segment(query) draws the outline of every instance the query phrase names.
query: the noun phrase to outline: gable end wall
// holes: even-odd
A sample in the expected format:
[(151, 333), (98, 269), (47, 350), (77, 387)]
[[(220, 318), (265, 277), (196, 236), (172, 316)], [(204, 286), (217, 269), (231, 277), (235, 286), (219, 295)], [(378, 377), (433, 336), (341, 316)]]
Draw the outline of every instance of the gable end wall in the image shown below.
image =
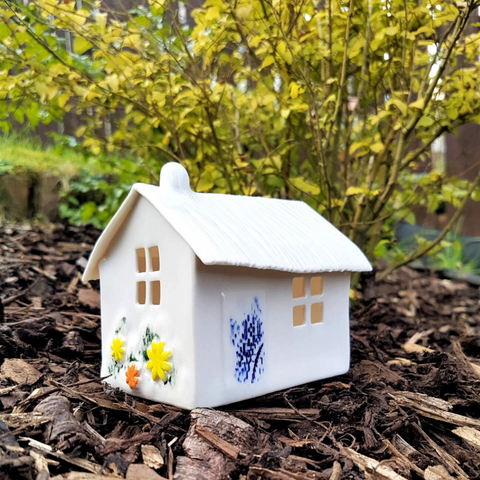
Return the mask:
[[(119, 334), (125, 341), (125, 362), (132, 354), (140, 371), (140, 380), (136, 389), (132, 390), (126, 383), (124, 369), (106, 381), (128, 392), (146, 398), (171, 403), (190, 408), (195, 395), (194, 366), (195, 347), (192, 333), (195, 263), (195, 255), (185, 242), (146, 199), (139, 197), (135, 205), (110, 245), (106, 257), (100, 263), (102, 322), (102, 376), (109, 375), (112, 370), (111, 344), (116, 330), (120, 328)], [(141, 353), (146, 350), (145, 335), (147, 328), (165, 342), (165, 349), (173, 352), (169, 360), (173, 367), (170, 383), (164, 384), (159, 380), (153, 382), (151, 372), (145, 368), (147, 362)], [(136, 248), (147, 248), (158, 245), (160, 256), (160, 272), (150, 272), (149, 260), (147, 252), (147, 274), (137, 274)], [(149, 295), (151, 280), (161, 280), (161, 305), (151, 305)], [(147, 305), (137, 305), (137, 281), (147, 281)], [(125, 317), (126, 323), (120, 320)]]

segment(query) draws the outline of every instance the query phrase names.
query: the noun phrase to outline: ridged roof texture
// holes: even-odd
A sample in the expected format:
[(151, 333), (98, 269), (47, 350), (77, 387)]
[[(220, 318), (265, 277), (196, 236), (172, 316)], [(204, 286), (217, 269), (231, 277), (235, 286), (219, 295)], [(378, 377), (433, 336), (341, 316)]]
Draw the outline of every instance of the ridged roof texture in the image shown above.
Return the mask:
[(100, 237), (96, 244), (84, 273), (84, 281), (99, 278), (98, 262), (106, 256), (109, 243), (133, 206), (136, 196), (140, 195), (150, 202), (188, 244), (205, 265), (227, 265), (301, 273), (345, 271), (371, 271), (371, 265), (359, 248), (324, 218), (303, 202), (268, 198), (202, 193), (195, 193), (190, 190), (188, 174), (180, 164), (170, 163), (162, 167), (160, 187), (144, 184), (135, 184), (127, 198)]

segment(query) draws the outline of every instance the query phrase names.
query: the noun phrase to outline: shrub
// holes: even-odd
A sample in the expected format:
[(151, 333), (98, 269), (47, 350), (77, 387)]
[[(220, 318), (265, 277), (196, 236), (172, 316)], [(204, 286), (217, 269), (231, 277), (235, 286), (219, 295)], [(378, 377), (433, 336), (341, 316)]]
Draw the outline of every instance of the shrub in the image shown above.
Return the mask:
[[(196, 191), (271, 196), (304, 200), (338, 226), (371, 257), (391, 236), (393, 220), (412, 217), (412, 208), (421, 204), (433, 211), (440, 202), (451, 202), (460, 212), (468, 197), (480, 197), (476, 182), (469, 183), (448, 177), (439, 167), (430, 169), (430, 149), (434, 140), (468, 122), (480, 122), (478, 43), (480, 35), (470, 22), (479, 2), (469, 0), (457, 3), (431, 0), (346, 0), (319, 2), (296, 0), (207, 0), (203, 7), (193, 11), (194, 27), (188, 27), (173, 1), (150, 0), (149, 7), (140, 6), (118, 19), (102, 11), (100, 1), (76, 10), (76, 1), (34, 0), (27, 5), (6, 0), (0, 8), (0, 94), (8, 101), (0, 103), (0, 127), (8, 130), (10, 115), (35, 127), (38, 122), (60, 121), (65, 112), (74, 111), (85, 118), (85, 124), (75, 133), (92, 153), (128, 151), (155, 177), (162, 162), (174, 160), (187, 166)], [(437, 239), (396, 263), (404, 263), (427, 251), (444, 238), (446, 231)], [(101, 135), (103, 121), (113, 113), (117, 119), (111, 135)]]

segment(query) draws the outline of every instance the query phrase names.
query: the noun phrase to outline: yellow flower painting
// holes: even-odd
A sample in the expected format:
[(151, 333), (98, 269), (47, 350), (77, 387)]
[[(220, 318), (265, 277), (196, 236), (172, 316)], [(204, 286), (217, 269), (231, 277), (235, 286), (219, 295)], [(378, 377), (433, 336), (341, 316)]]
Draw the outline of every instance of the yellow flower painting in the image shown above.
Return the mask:
[(115, 360), (117, 362), (121, 361), (123, 359), (123, 355), (125, 351), (122, 347), (125, 342), (119, 338), (118, 336), (113, 339), (111, 346), (112, 353), (111, 354), (112, 356)]
[(151, 370), (152, 378), (154, 381), (159, 377), (164, 383), (168, 377), (166, 373), (172, 369), (171, 364), (166, 361), (169, 356), (171, 355), (171, 351), (164, 351), (165, 342), (157, 341), (152, 341), (151, 346), (147, 351), (148, 358), (150, 359), (146, 367), (147, 369)]

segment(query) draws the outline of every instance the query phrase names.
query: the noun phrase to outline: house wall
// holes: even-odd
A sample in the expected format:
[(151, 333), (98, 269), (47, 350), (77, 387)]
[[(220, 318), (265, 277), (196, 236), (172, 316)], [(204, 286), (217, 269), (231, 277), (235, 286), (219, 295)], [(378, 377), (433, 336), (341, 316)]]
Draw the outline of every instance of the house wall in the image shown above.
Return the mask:
[[(178, 235), (148, 201), (140, 196), (109, 249), (106, 258), (100, 262), (102, 322), (102, 376), (113, 374), (107, 382), (128, 392), (142, 397), (174, 404), (187, 408), (193, 407), (192, 402), (195, 396), (194, 367), (194, 346), (192, 332), (195, 256), (188, 245)], [(152, 340), (151, 335), (157, 335), (160, 340), (165, 342), (165, 349), (173, 353), (168, 360), (173, 366), (166, 385), (160, 380), (152, 381), (151, 371), (146, 369), (147, 360), (143, 358)], [(160, 272), (149, 272), (149, 256), (146, 257), (147, 273), (137, 273), (136, 248), (147, 249), (158, 245), (160, 256)], [(112, 340), (117, 334), (126, 342), (124, 346), (126, 352), (122, 362), (115, 363), (111, 349)], [(133, 390), (126, 384), (125, 369), (131, 363), (135, 364), (141, 373), (137, 388)], [(149, 288), (151, 280), (160, 280), (161, 292), (160, 305), (151, 305)], [(145, 305), (137, 305), (137, 281), (147, 281), (147, 301)]]
[[(237, 267), (205, 266), (197, 260), (197, 277), (195, 311), (195, 327), (198, 340), (197, 357), (197, 405), (202, 406), (212, 406), (230, 403), (316, 380), (345, 373), (349, 369), (350, 349), (349, 326), (349, 299), (350, 273), (334, 273), (306, 275), (308, 288), (308, 279), (321, 274), (324, 281), (323, 295), (316, 300), (324, 303), (323, 323), (311, 324), (307, 315), (306, 325), (293, 326), (292, 306), (312, 301), (308, 297), (304, 300), (292, 298), (292, 279), (302, 275)], [(252, 384), (252, 376), (235, 370), (237, 360), (242, 361), (242, 349), (253, 345), (254, 357), (263, 360), (262, 371), (258, 368)], [(243, 324), (248, 314), (251, 330), (246, 339), (242, 339)], [(235, 328), (239, 334), (236, 338), (232, 338)], [(264, 346), (258, 354), (260, 342)], [(264, 334), (259, 334), (259, 323)]]

